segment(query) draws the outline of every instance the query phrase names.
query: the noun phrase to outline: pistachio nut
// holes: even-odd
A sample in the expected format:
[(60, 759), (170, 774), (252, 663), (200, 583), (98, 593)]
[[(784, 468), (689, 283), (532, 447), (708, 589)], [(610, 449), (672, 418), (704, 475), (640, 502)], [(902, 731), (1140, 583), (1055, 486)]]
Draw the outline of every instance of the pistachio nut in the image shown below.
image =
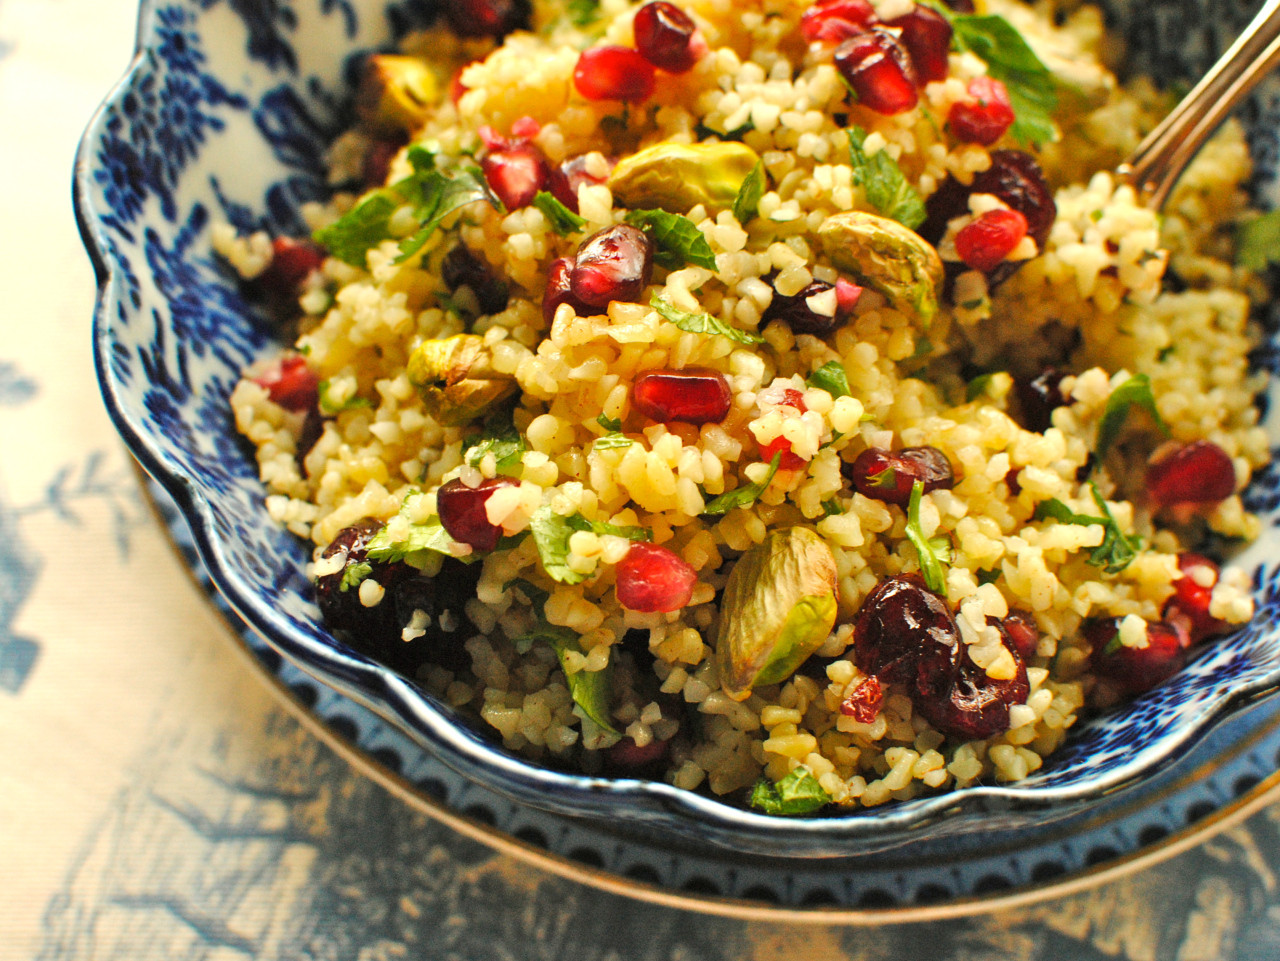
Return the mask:
[(716, 655), (722, 687), (730, 697), (743, 701), (756, 686), (780, 682), (790, 676), (827, 639), (836, 618), (836, 562), (830, 547), (818, 534), (808, 528), (795, 527), (774, 531), (740, 558), (729, 575), (723, 594), (716, 639)]
[(356, 102), (357, 113), (363, 125), (376, 134), (387, 136), (411, 132), (421, 126), (430, 111), (440, 99), (439, 85), (435, 74), (426, 62), (416, 57), (400, 55), (380, 54), (368, 57)]
[(409, 357), (407, 368), (409, 379), (417, 387), (425, 407), (442, 424), (460, 426), (486, 413), (518, 390), (518, 384), (512, 377), (494, 370), (491, 355), (482, 337), (472, 334), (460, 334), (446, 338), (423, 341)]
[(699, 203), (714, 212), (731, 208), (744, 182), (761, 160), (754, 150), (741, 143), (729, 141), (697, 144), (660, 143), (643, 149), (617, 163), (611, 173), (607, 183), (614, 197), (623, 205), (631, 209), (658, 208), (681, 215)]
[(890, 218), (867, 212), (850, 211), (828, 217), (817, 230), (825, 251), (835, 266), (851, 273), (865, 285), (883, 294), (895, 308), (918, 316), (926, 328), (938, 311), (939, 292), (944, 280), (943, 264), (935, 248), (913, 231)]

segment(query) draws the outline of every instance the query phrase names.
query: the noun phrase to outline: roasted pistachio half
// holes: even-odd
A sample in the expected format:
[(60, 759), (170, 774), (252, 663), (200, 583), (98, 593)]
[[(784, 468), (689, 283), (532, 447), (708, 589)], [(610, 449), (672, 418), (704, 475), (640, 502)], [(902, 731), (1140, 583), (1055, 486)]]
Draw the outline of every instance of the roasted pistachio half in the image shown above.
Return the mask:
[(730, 574), (723, 593), (716, 639), (716, 655), (722, 686), (730, 697), (744, 701), (754, 687), (779, 682), (790, 676), (827, 639), (836, 618), (836, 562), (830, 547), (818, 534), (808, 528), (794, 527), (775, 531), (739, 559)]
[(511, 396), (519, 389), (513, 377), (494, 370), (491, 355), (482, 337), (472, 334), (460, 334), (451, 337), (424, 341), (411, 354), (407, 367), (409, 379), (417, 388), (426, 408), (443, 425), (461, 425), (480, 417)]
[(387, 54), (370, 56), (366, 63), (356, 103), (357, 113), (363, 125), (376, 135), (387, 136), (412, 132), (424, 122), (429, 112), (440, 99), (439, 85), (435, 74), (425, 62), (417, 57)]
[(895, 308), (918, 315), (923, 325), (927, 327), (937, 313), (939, 296), (944, 280), (943, 264), (935, 248), (913, 231), (890, 218), (867, 212), (853, 211), (832, 215), (820, 226), (818, 232), (826, 253), (836, 267), (851, 273), (865, 285), (883, 294)]
[(697, 144), (661, 143), (641, 150), (617, 163), (609, 176), (608, 185), (613, 195), (622, 205), (633, 209), (658, 208), (681, 215), (699, 203), (714, 212), (731, 208), (744, 182), (761, 160), (754, 150), (739, 142), (713, 142)]

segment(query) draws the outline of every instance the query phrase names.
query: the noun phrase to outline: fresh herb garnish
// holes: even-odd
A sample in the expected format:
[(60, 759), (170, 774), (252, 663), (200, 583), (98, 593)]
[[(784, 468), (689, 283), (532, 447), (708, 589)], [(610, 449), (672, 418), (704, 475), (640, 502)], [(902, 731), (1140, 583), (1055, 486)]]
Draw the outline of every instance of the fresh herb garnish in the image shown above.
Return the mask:
[(966, 385), (965, 398), (966, 402), (971, 402), (984, 395), (995, 373), (988, 372), (976, 376), (969, 380)]
[(760, 482), (749, 483), (720, 495), (705, 504), (701, 515), (722, 515), (736, 508), (747, 507), (754, 503), (768, 486), (779, 468), (781, 457), (781, 451), (775, 454), (770, 462), (767, 474)]
[[(421, 523), (386, 525), (369, 540), (365, 556), (372, 561), (391, 563), (402, 561), (419, 569), (427, 565), (429, 554), (441, 554), (469, 562), (475, 559), (475, 555), (468, 556), (460, 555), (459, 550), (466, 546), (458, 544), (444, 529), (436, 515)], [(399, 538), (393, 538), (389, 532), (393, 528), (403, 533)], [(401, 510), (401, 515), (407, 514), (407, 499)]]
[(648, 530), (638, 526), (619, 526), (605, 522), (588, 520), (577, 513), (566, 518), (570, 526), (575, 530), (592, 532), (598, 535), (610, 535), (622, 537), (630, 540), (643, 541), (651, 541), (652, 533)]
[(596, 419), (597, 423), (606, 430), (612, 432), (619, 432), (622, 428), (622, 423), (621, 419), (611, 418), (604, 414), (600, 414)]
[(765, 191), (766, 181), (763, 162), (759, 161), (744, 180), (740, 187), (732, 207), (732, 213), (739, 223), (744, 226), (756, 216), (759, 203)]
[[(615, 735), (620, 734), (611, 724), (609, 708), (610, 696), (610, 666), (595, 672), (583, 670), (570, 672), (568, 662), (570, 652), (582, 653), (579, 635), (565, 627), (550, 624), (543, 613), (539, 612), (539, 623), (532, 630), (512, 640), (518, 651), (525, 652), (536, 642), (545, 642), (554, 650), (564, 674), (571, 698), (585, 716), (605, 731)], [(546, 592), (538, 591), (542, 598), (531, 597), (531, 601), (540, 608), (545, 601)]]
[(692, 221), (680, 214), (674, 214), (661, 209), (630, 210), (625, 217), (625, 223), (641, 228), (651, 235), (655, 245), (654, 262), (668, 270), (678, 270), (689, 264), (715, 271), (717, 267), (715, 255), (705, 236)]
[(1168, 434), (1168, 429), (1159, 415), (1149, 376), (1141, 373), (1134, 375), (1114, 389), (1108, 398), (1097, 431), (1095, 453), (1099, 459), (1103, 458), (1114, 442), (1118, 439), (1131, 411), (1135, 407), (1147, 413), (1162, 434)]
[(953, 29), (953, 44), (958, 50), (971, 52), (986, 63), (990, 76), (1001, 81), (1006, 86), (1015, 117), (1009, 133), (1020, 143), (1039, 146), (1057, 138), (1052, 115), (1057, 106), (1058, 96), (1053, 76), (1018, 31), (1003, 17), (997, 14), (963, 14), (949, 16)]
[(913, 229), (923, 223), (927, 215), (924, 203), (918, 192), (908, 183), (900, 167), (887, 150), (881, 149), (869, 157), (865, 150), (866, 131), (856, 125), (847, 131), (854, 183), (862, 186), (867, 200), (876, 211)]
[(770, 815), (779, 816), (793, 816), (810, 814), (831, 803), (833, 799), (821, 786), (817, 779), (807, 767), (797, 766), (775, 784), (763, 778), (755, 784), (750, 799), (750, 805)]
[(571, 23), (580, 28), (589, 26), (600, 17), (600, 5), (599, 0), (568, 0), (566, 7), (566, 14)]
[(535, 195), (532, 205), (542, 212), (554, 231), (560, 236), (564, 236), (581, 231), (586, 223), (585, 219), (570, 209), (552, 194), (546, 191), (538, 191)]
[(521, 475), (523, 466), (522, 456), (528, 449), (523, 437), (514, 426), (509, 423), (494, 430), (489, 430), (465, 449), (463, 455), (464, 462), (473, 467), (477, 467), (486, 455), (491, 454), (495, 457), (495, 468), (498, 473), (508, 476), (517, 477)]
[(824, 512), (824, 516), (832, 516), (842, 514), (845, 512), (843, 507), (837, 499), (833, 498), (820, 502)]
[(530, 520), (530, 528), (544, 571), (555, 581), (567, 584), (576, 584), (585, 580), (587, 575), (574, 570), (568, 565), (569, 541), (576, 529), (568, 518), (555, 512), (549, 505), (543, 505), (536, 510)]
[(839, 361), (829, 361), (812, 372), (806, 380), (806, 385), (815, 388), (825, 390), (834, 397), (851, 396), (846, 369)]
[(630, 446), (636, 442), (619, 432), (611, 432), (595, 439), (592, 443), (594, 449), (608, 450), (611, 449), (622, 449)]
[(1125, 535), (1095, 484), (1089, 483), (1092, 497), (1102, 514), (1098, 516), (1078, 514), (1057, 498), (1039, 503), (1033, 518), (1040, 521), (1050, 519), (1063, 523), (1087, 526), (1098, 525), (1103, 527), (1104, 537), (1100, 545), (1092, 550), (1087, 562), (1112, 574), (1120, 572), (1130, 564), (1142, 547), (1141, 539), (1135, 536), (1131, 537)]
[(945, 564), (950, 562), (952, 554), (951, 542), (945, 537), (939, 536), (928, 538), (924, 535), (920, 521), (920, 506), (923, 493), (923, 482), (916, 480), (913, 484), (908, 506), (908, 518), (906, 528), (906, 535), (917, 551), (921, 573), (929, 589), (945, 597), (946, 589)]
[(1276, 209), (1243, 223), (1237, 229), (1236, 240), (1236, 263), (1243, 269), (1254, 271), (1261, 271), (1271, 263), (1280, 262), (1280, 209)]
[(326, 379), (319, 382), (317, 389), (318, 394), (317, 405), (320, 413), (326, 416), (334, 416), (342, 412), (362, 408), (371, 407), (372, 403), (369, 399), (354, 395), (340, 402), (333, 399), (330, 381)]
[(339, 587), (339, 591), (344, 592), (357, 588), (372, 572), (372, 565), (367, 560), (346, 565)]
[(760, 335), (733, 327), (707, 313), (692, 313), (681, 310), (655, 293), (651, 298), (650, 306), (664, 318), (674, 324), (683, 331), (694, 333), (704, 333), (723, 336), (735, 342), (750, 345), (763, 343), (764, 339)]

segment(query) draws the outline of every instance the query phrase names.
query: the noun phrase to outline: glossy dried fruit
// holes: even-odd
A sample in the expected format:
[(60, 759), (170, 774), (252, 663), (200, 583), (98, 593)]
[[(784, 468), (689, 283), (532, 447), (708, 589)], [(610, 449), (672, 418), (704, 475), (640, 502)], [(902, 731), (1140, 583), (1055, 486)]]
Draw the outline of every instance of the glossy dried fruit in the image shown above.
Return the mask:
[(787, 296), (775, 292), (769, 305), (762, 316), (762, 325), (777, 320), (786, 324), (793, 333), (824, 336), (842, 325), (847, 316), (841, 309), (839, 294), (835, 284), (816, 279), (795, 295)]
[(1029, 381), (1019, 379), (1014, 383), (1018, 404), (1019, 423), (1027, 430), (1042, 433), (1050, 427), (1053, 410), (1066, 405), (1070, 402), (1061, 391), (1061, 383), (1066, 374), (1053, 368), (1049, 368)]
[(529, 29), (532, 5), (526, 0), (451, 0), (441, 6), (450, 26), (460, 37), (488, 37), (501, 38), (517, 29)]
[(647, 371), (638, 375), (631, 388), (631, 404), (635, 410), (656, 421), (687, 423), (697, 425), (722, 422), (728, 413), (733, 399), (729, 384), (723, 373), (709, 368), (694, 367), (675, 370), (668, 369)]
[(503, 310), (508, 304), (508, 292), (506, 284), (496, 277), (486, 261), (464, 244), (457, 244), (444, 258), (441, 264), (441, 278), (451, 293), (465, 286), (472, 291), (483, 314), (491, 314)]
[(678, 555), (666, 547), (645, 542), (632, 543), (627, 555), (615, 567), (616, 596), (620, 604), (627, 609), (645, 613), (677, 611), (688, 605), (697, 581), (697, 572)]
[(916, 74), (917, 82), (922, 85), (929, 82), (944, 80), (948, 74), (948, 56), (952, 39), (953, 29), (949, 21), (936, 11), (927, 6), (916, 4), (911, 12), (888, 21), (887, 25), (900, 31), (900, 41), (907, 50)]
[(906, 508), (909, 502), (913, 485), (918, 481), (923, 485), (923, 494), (938, 489), (950, 489), (955, 483), (954, 469), (945, 454), (936, 447), (926, 445), (892, 451), (882, 448), (869, 448), (860, 453), (847, 470), (856, 490), (866, 497)]
[(1147, 623), (1147, 646), (1132, 647), (1120, 643), (1118, 638), (1119, 622), (1116, 618), (1088, 620), (1081, 630), (1092, 649), (1090, 663), (1093, 671), (1121, 696), (1131, 698), (1150, 690), (1171, 677), (1185, 665), (1190, 639), (1179, 624), (1162, 621)]

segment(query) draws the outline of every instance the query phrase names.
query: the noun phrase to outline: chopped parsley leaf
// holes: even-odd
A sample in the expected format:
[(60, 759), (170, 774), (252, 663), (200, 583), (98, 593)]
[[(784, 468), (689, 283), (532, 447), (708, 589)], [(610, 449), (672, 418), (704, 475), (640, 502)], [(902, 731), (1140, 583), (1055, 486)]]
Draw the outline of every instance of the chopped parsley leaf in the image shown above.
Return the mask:
[(797, 766), (775, 784), (764, 778), (755, 784), (750, 799), (750, 805), (770, 815), (779, 816), (793, 816), (811, 814), (831, 803), (832, 799), (821, 786), (817, 779), (807, 767)]
[(851, 395), (846, 369), (839, 361), (829, 361), (813, 371), (806, 380), (806, 385), (812, 387), (825, 390), (835, 398)]
[(625, 223), (641, 228), (651, 235), (655, 245), (654, 262), (668, 270), (678, 270), (689, 264), (715, 271), (717, 267), (715, 254), (705, 236), (692, 221), (682, 215), (659, 209), (630, 210), (625, 217)]
[(744, 180), (733, 203), (732, 210), (734, 216), (738, 221), (740, 225), (745, 225), (756, 216), (759, 203), (765, 191), (766, 179), (762, 161), (759, 161)]
[(1099, 459), (1103, 458), (1114, 442), (1118, 439), (1131, 411), (1135, 407), (1147, 413), (1155, 423), (1158, 430), (1163, 434), (1168, 434), (1168, 429), (1159, 415), (1149, 376), (1143, 373), (1134, 375), (1114, 389), (1108, 398), (1097, 431), (1095, 452)]
[(908, 182), (898, 164), (884, 148), (869, 156), (865, 150), (866, 131), (856, 125), (847, 131), (854, 183), (863, 187), (867, 200), (877, 212), (901, 223), (913, 230), (925, 221), (927, 215), (923, 199)]
[(707, 502), (701, 512), (703, 516), (725, 514), (731, 510), (752, 505), (769, 485), (777, 471), (781, 460), (781, 451), (775, 454), (770, 462), (768, 472), (761, 482), (749, 483), (720, 495)]
[(1103, 516), (1077, 514), (1061, 501), (1055, 498), (1039, 503), (1033, 518), (1041, 521), (1050, 519), (1063, 523), (1087, 526), (1098, 525), (1103, 527), (1104, 537), (1100, 545), (1093, 549), (1088, 560), (1089, 565), (1103, 568), (1104, 572), (1113, 574), (1122, 571), (1130, 564), (1142, 547), (1141, 539), (1135, 536), (1125, 536), (1106, 502), (1094, 483), (1088, 484), (1093, 499)]
[(538, 191), (535, 196), (532, 205), (542, 212), (554, 231), (561, 236), (566, 236), (581, 231), (586, 223), (585, 219), (570, 209), (552, 194), (546, 191)]

